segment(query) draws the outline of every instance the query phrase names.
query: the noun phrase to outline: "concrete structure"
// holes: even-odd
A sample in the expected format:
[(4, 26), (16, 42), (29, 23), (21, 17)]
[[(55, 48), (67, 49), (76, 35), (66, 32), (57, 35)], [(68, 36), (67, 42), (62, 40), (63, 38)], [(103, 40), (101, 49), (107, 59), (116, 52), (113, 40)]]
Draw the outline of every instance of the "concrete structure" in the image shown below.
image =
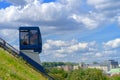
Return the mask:
[(61, 67), (66, 71), (70, 71), (73, 70), (73, 66), (67, 65)]
[(113, 69), (112, 69), (107, 73), (112, 76), (113, 75), (120, 74), (120, 68), (115, 68)]
[(70, 71), (73, 70), (73, 66), (67, 65), (63, 65), (65, 66), (57, 66), (58, 69), (62, 69), (66, 71)]
[(113, 60), (106, 60), (104, 61), (99, 64), (93, 64), (88, 66), (88, 68), (94, 68), (98, 69), (103, 70), (104, 73), (106, 73), (112, 69), (120, 67), (118, 66), (118, 62)]
[(102, 66), (107, 66), (108, 68), (107, 72), (108, 71), (109, 71), (114, 68), (118, 68), (119, 66), (118, 67), (118, 62), (113, 60), (106, 60), (103, 62), (99, 64)]
[(84, 68), (88, 68), (88, 64), (82, 63), (81, 64), (80, 62), (79, 67)]
[(88, 68), (94, 68), (99, 69), (103, 71), (105, 74), (107, 72), (108, 68), (107, 66), (102, 66), (98, 64), (91, 64), (93, 65), (89, 65)]
[(73, 70), (76, 70), (80, 68), (80, 66), (79, 65), (75, 65), (74, 67), (73, 65)]
[(94, 68), (102, 70), (105, 74), (106, 73), (112, 69), (120, 67), (118, 66), (118, 62), (113, 60), (106, 60), (104, 61), (99, 64), (89, 64), (81, 63), (78, 65), (71, 66), (67, 65), (63, 66), (59, 66), (56, 68), (60, 68), (66, 70), (64, 71), (76, 70), (74, 69), (84, 68), (82, 69), (90, 68)]

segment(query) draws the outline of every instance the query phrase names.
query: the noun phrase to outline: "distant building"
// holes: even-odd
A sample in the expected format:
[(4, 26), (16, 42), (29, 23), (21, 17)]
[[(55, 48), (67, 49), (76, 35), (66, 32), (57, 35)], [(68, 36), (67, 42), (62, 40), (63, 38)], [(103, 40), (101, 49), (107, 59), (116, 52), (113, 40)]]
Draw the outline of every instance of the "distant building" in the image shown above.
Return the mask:
[(79, 65), (75, 65), (74, 67), (73, 65), (73, 70), (79, 69), (80, 66)]
[(113, 75), (120, 74), (120, 68), (115, 68), (113, 69), (112, 69), (107, 73), (112, 76)]
[(66, 71), (70, 71), (73, 70), (73, 66), (69, 65), (66, 65), (64, 66), (61, 67)]
[(73, 66), (69, 65), (65, 65), (63, 66), (57, 66), (58, 69), (62, 69), (66, 71), (70, 71), (73, 70)]
[(99, 64), (102, 66), (107, 66), (108, 68), (107, 72), (108, 71), (109, 71), (114, 68), (118, 68), (119, 66), (117, 61), (111, 60), (106, 60), (103, 62)]
[(104, 61), (99, 64), (91, 64), (87, 67), (90, 68), (94, 68), (98, 69), (103, 70), (104, 73), (106, 73), (112, 69), (120, 67), (118, 66), (118, 62), (113, 60), (106, 60)]
[(107, 72), (108, 68), (107, 66), (102, 66), (98, 64), (91, 64), (93, 65), (89, 65), (88, 68), (94, 68), (99, 69), (103, 71), (105, 74)]
[(88, 68), (88, 64), (82, 63), (81, 64), (80, 62), (79, 67), (84, 68)]
[(78, 65), (71, 66), (71, 65), (57, 66), (57, 68), (64, 69), (62, 70), (69, 71), (81, 68), (85, 69), (88, 68), (94, 68), (102, 70), (105, 74), (106, 73), (112, 69), (117, 68), (119, 67), (118, 62), (113, 60), (106, 60), (98, 64), (89, 64), (81, 63)]
[(63, 69), (62, 66), (57, 66), (58, 69)]

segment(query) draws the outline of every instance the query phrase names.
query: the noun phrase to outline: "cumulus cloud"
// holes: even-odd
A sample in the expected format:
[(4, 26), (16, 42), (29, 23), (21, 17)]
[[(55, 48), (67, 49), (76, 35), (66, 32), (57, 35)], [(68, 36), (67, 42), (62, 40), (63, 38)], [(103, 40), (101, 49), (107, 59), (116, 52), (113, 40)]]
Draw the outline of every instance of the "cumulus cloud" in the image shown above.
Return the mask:
[(120, 26), (120, 15), (118, 18), (118, 23)]
[[(113, 1), (115, 0), (87, 0), (87, 3), (91, 5), (95, 6), (96, 9), (107, 10), (112, 10), (116, 8), (118, 9), (119, 7), (120, 1), (119, 0)], [(114, 4), (116, 5), (113, 5)]]
[(68, 56), (65, 54), (54, 54), (54, 57), (61, 58)]
[(103, 54), (107, 56), (112, 55), (112, 56), (117, 53), (117, 50), (105, 50), (104, 49)]
[(97, 23), (96, 19), (92, 18), (89, 17), (92, 15), (87, 16), (85, 15), (83, 16), (74, 14), (70, 17), (72, 18), (77, 22), (83, 24), (86, 28), (90, 29), (94, 29), (94, 28), (98, 27), (98, 21)]
[[(61, 1), (63, 2), (57, 2), (45, 3), (41, 3), (37, 0), (33, 0), (32, 3), (27, 3), (24, 7), (18, 6), (16, 6), (12, 5), (4, 9), (2, 9), (1, 8), (0, 13), (1, 18), (0, 23), (1, 24), (0, 29), (1, 27), (3, 28), (2, 26), (9, 28), (8, 25), (11, 25), (10, 28), (22, 26), (20, 25), (35, 25), (43, 27), (42, 28), (42, 29), (49, 27), (47, 28), (56, 27), (53, 29), (58, 30), (66, 30), (70, 28), (73, 30), (79, 27), (77, 27), (78, 24), (70, 19), (68, 18), (73, 11), (74, 13), (75, 6), (76, 8), (75, 2), (78, 0), (72, 1), (74, 0), (70, 1), (68, 0), (67, 2)], [(14, 3), (12, 0), (10, 0), (10, 1)], [(19, 0), (18, 3), (20, 2)], [(53, 30), (52, 28), (51, 30)]]
[[(4, 9), (0, 9), (0, 17), (1, 15), (0, 24), (0, 28), (17, 28), (22, 25), (31, 25), (40, 26), (43, 31), (45, 32), (42, 32), (47, 34), (57, 32), (59, 33), (63, 31), (74, 30), (74, 31), (78, 30), (80, 31), (85, 29), (90, 30), (94, 29), (100, 26), (100, 24), (107, 24), (104, 22), (115, 21), (116, 21), (116, 18), (118, 23), (119, 21), (119, 15), (120, 11), (119, 6), (120, 1), (118, 0), (116, 1), (110, 0), (103, 1), (105, 0), (87, 0), (87, 3), (86, 1), (76, 0), (59, 0), (54, 2), (46, 3), (42, 3), (42, 0), (41, 1), (37, 0), (16, 0), (18, 1), (10, 0), (6, 0), (12, 3), (18, 5), (16, 6), (12, 5)], [(85, 5), (88, 10), (84, 11), (86, 9), (82, 8), (85, 7)], [(117, 4), (114, 7), (113, 2)], [(89, 6), (94, 6), (89, 8), (91, 9), (88, 9)], [(107, 16), (110, 15), (110, 17)], [(51, 30), (48, 30), (49, 28)], [(102, 8), (100, 7), (103, 6)], [(93, 9), (95, 8), (96, 10)], [(114, 9), (115, 11), (113, 11)], [(114, 12), (114, 14), (112, 13)], [(48, 29), (46, 29), (47, 27)], [(22, 6), (23, 5), (25, 6)], [(106, 5), (108, 6), (105, 6)], [(109, 8), (111, 9), (108, 9)], [(111, 12), (108, 12), (109, 11)], [(2, 27), (3, 26), (5, 27)]]
[(72, 45), (69, 47), (67, 47), (67, 51), (71, 53), (73, 53), (80, 50), (86, 50), (88, 46), (88, 43), (78, 43), (73, 45)]
[[(49, 55), (49, 59), (50, 57), (53, 61), (54, 60), (58, 59), (58, 61), (64, 61), (62, 60), (69, 61), (79, 62), (81, 61), (85, 62), (94, 61), (101, 61), (102, 58), (102, 60), (105, 59), (103, 60), (108, 59), (116, 59), (116, 56), (120, 55), (118, 53), (119, 50), (115, 49), (112, 49), (114, 48), (118, 48), (120, 46), (119, 43), (119, 39), (117, 39), (109, 41), (103, 44), (105, 45), (102, 45), (102, 43), (99, 43), (98, 45), (98, 43), (94, 41), (90, 42), (80, 42), (76, 40), (67, 41), (57, 40), (47, 40), (43, 45), (43, 53), (44, 57), (48, 57)], [(112, 47), (112, 48), (109, 48), (109, 46)], [(57, 45), (60, 44), (62, 45)], [(108, 48), (110, 49), (107, 49)]]
[(115, 48), (119, 48), (120, 46), (120, 39), (118, 38), (113, 40), (112, 40), (105, 43), (103, 43), (104, 47), (107, 49)]
[(17, 30), (9, 29), (2, 29), (4, 30), (0, 30), (0, 37), (6, 40), (7, 42), (12, 43), (16, 43), (16, 38), (18, 41), (18, 31)]
[(43, 56), (48, 58), (48, 55), (50, 60), (65, 61), (70, 61), (68, 60), (75, 62), (80, 61), (81, 59), (81, 61), (89, 59), (90, 58), (85, 57), (90, 55), (83, 55), (88, 52), (88, 53), (90, 52), (94, 52), (95, 49), (88, 49), (91, 48), (95, 48), (96, 44), (96, 43), (95, 41), (87, 43), (88, 42), (80, 42), (74, 39), (69, 41), (57, 40), (47, 40), (43, 45), (43, 54), (41, 55), (45, 55)]
[[(107, 21), (116, 21), (116, 16), (118, 18), (120, 11), (119, 4), (120, 6), (120, 1), (119, 0), (113, 1), (115, 0), (87, 0), (87, 3), (92, 6), (93, 6), (95, 10), (96, 10), (98, 14), (103, 14)], [(117, 20), (118, 20), (118, 19), (117, 18)]]
[[(43, 44), (43, 53), (48, 55), (51, 54), (56, 54), (54, 55), (55, 57), (58, 53), (58, 55), (64, 55), (62, 56), (60, 57), (67, 57), (65, 55), (70, 55), (77, 54), (77, 53), (82, 55), (83, 54), (87, 52), (94, 52), (95, 49), (92, 49), (93, 48), (95, 48), (96, 44), (94, 43), (93, 45), (93, 42), (88, 43), (84, 42), (79, 42), (74, 40), (68, 41), (54, 40), (47, 40), (45, 44)], [(91, 49), (90, 48), (91, 46)]]
[[(120, 0), (115, 0), (117, 1), (111, 0), (84, 0), (86, 1), (80, 0), (56, 0), (55, 2), (45, 3), (41, 0), (5, 0), (11, 3), (13, 4), (3, 9), (1, 7), (0, 12), (0, 37), (5, 38), (3, 39), (7, 40), (12, 43), (18, 41), (17, 36), (18, 38), (18, 33), (16, 29), (20, 26), (39, 26), (43, 35), (55, 34), (59, 34), (66, 35), (65, 32), (66, 32), (70, 33), (65, 37), (69, 37), (72, 30), (72, 34), (76, 33), (79, 34), (84, 31), (86, 32), (99, 28), (103, 27), (107, 24), (111, 24), (113, 23), (120, 24), (120, 10), (119, 6), (120, 4)], [(120, 46), (119, 42), (120, 44), (119, 37), (118, 39), (112, 40), (100, 45), (103, 50), (104, 51), (100, 51), (98, 46), (97, 45), (98, 43), (94, 41), (90, 42), (78, 42), (78, 40), (65, 41), (59, 40), (48, 40), (44, 43), (43, 44), (43, 52), (47, 54), (44, 54), (50, 56), (50, 54), (55, 57), (59, 57), (64, 58), (68, 56), (68, 54), (72, 54), (70, 58), (72, 58), (77, 55), (77, 59), (86, 60), (91, 57), (93, 58), (98, 57), (103, 57), (106, 52), (107, 56), (107, 52), (112, 54), (117, 52), (112, 51), (111, 49), (119, 48)], [(8, 30), (10, 29), (15, 29), (13, 30)], [(79, 53), (78, 55), (76, 54)]]
[(95, 56), (97, 57), (101, 57), (103, 55), (100, 53), (96, 53)]

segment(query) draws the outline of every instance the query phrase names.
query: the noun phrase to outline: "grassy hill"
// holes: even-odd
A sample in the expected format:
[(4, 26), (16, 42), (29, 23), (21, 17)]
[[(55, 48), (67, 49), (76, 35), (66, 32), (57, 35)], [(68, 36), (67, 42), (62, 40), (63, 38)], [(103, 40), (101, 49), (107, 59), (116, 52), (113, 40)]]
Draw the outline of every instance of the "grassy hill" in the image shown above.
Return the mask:
[(16, 58), (10, 54), (6, 51), (0, 48), (0, 80), (48, 80), (48, 78), (47, 78), (38, 72), (33, 69), (27, 64), (25, 63), (26, 62), (20, 59)]

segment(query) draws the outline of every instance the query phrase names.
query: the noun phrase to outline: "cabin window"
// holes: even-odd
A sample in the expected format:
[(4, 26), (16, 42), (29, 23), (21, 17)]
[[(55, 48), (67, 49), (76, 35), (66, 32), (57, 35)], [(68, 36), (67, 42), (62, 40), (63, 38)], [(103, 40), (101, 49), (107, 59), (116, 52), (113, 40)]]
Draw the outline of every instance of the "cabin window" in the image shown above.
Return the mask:
[(22, 36), (20, 37), (21, 39), (21, 45), (29, 45), (29, 31), (27, 30), (23, 31), (22, 30), (20, 34)]
[(38, 34), (37, 30), (30, 30), (30, 45), (37, 45), (38, 43)]
[(38, 31), (36, 30), (21, 30), (20, 33), (21, 38), (20, 36), (21, 40), (21, 42), (20, 40), (22, 46), (23, 45), (38, 45)]

